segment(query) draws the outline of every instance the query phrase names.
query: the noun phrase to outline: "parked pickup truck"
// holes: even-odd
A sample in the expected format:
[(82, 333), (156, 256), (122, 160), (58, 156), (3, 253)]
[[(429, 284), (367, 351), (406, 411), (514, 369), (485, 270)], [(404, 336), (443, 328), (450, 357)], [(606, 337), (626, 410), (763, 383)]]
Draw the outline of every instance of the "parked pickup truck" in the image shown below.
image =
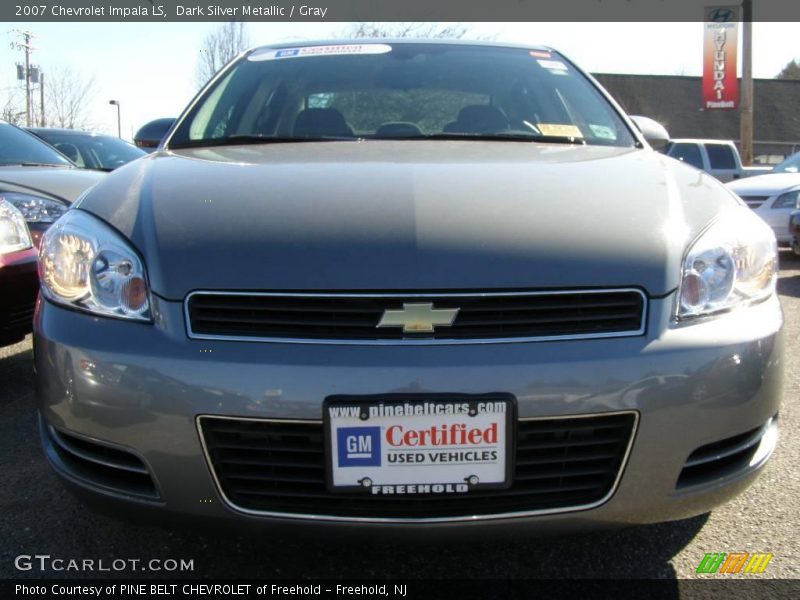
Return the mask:
[(728, 140), (680, 139), (672, 139), (661, 151), (667, 155), (705, 171), (724, 182), (751, 176), (764, 174), (770, 171), (771, 167), (743, 167), (739, 153), (733, 142)]

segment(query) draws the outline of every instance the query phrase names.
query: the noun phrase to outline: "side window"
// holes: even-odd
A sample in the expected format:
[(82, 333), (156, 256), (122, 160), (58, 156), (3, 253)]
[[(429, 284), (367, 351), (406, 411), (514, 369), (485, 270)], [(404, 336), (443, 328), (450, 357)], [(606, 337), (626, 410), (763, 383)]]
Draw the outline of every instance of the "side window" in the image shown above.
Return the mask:
[(734, 156), (733, 151), (729, 146), (720, 144), (707, 144), (706, 148), (709, 158), (711, 169), (736, 169), (736, 162)]
[(703, 164), (700, 150), (697, 144), (689, 143), (675, 143), (669, 153), (670, 156), (703, 170)]

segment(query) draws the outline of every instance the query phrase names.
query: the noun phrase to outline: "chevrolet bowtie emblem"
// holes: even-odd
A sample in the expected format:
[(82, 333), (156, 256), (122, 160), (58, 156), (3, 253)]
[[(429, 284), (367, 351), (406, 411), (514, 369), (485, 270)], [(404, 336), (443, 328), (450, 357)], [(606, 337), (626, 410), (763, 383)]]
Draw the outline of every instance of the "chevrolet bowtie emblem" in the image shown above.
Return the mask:
[(434, 309), (432, 303), (403, 303), (403, 310), (395, 310), (387, 309), (376, 327), (402, 327), (404, 333), (433, 333), (436, 326), (452, 326), (452, 325), (460, 309)]

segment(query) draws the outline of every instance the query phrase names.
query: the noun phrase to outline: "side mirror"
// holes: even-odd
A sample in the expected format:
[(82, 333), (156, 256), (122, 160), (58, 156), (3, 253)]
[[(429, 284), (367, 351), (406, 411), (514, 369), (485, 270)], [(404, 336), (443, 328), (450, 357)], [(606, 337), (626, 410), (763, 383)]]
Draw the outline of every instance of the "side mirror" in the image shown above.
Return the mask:
[(159, 118), (147, 123), (140, 128), (134, 136), (134, 142), (136, 146), (148, 152), (154, 151), (159, 145), (172, 126), (175, 122), (175, 118)]
[(650, 118), (642, 116), (630, 116), (631, 119), (640, 131), (647, 142), (656, 150), (662, 149), (669, 141), (670, 137), (668, 131), (658, 122)]

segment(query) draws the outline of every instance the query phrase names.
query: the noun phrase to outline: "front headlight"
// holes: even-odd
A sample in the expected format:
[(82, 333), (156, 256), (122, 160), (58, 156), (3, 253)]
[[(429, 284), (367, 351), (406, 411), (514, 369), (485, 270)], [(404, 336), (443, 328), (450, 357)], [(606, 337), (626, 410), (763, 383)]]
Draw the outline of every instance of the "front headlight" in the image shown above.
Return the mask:
[(39, 271), (42, 291), (49, 300), (74, 308), (78, 308), (100, 315), (146, 321), (150, 321), (150, 304), (143, 263), (137, 254), (119, 234), (101, 221), (87, 213), (79, 210), (71, 210), (46, 231), (39, 252)]
[(30, 248), (32, 244), (30, 233), (24, 218), (20, 211), (11, 204), (3, 201), (0, 197), (0, 255), (14, 252)]
[(67, 211), (68, 207), (64, 203), (51, 199), (27, 194), (15, 193), (2, 193), (0, 197), (12, 204), (21, 212), (26, 222), (33, 223), (53, 223)]
[(789, 208), (796, 209), (800, 208), (800, 190), (796, 190), (784, 193), (779, 196), (772, 205), (772, 209), (782, 209)]
[(715, 221), (693, 244), (685, 257), (679, 293), (678, 318), (701, 316), (728, 310), (766, 299), (775, 292), (778, 267), (778, 254), (776, 240), (772, 229), (762, 220), (746, 209), (737, 209)]

